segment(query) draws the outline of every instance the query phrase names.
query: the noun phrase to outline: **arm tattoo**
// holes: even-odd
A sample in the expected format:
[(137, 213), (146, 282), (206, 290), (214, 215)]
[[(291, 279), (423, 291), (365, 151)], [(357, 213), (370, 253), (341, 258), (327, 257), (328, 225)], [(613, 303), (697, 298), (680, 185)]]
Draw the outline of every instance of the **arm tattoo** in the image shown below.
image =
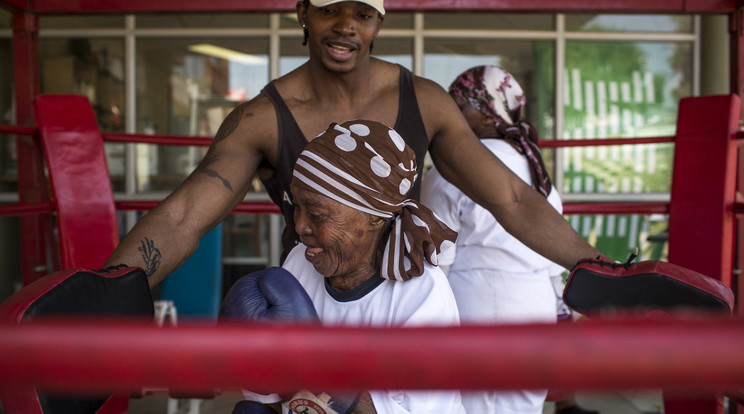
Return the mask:
[(213, 169), (209, 168), (210, 165), (220, 161), (212, 152), (208, 153), (194, 172), (194, 174), (205, 174), (208, 176), (216, 178), (222, 181), (223, 185), (232, 192), (234, 192), (230, 182)]
[(243, 110), (242, 106), (238, 106), (232, 111), (228, 115), (223, 121), (218, 130), (215, 136), (213, 143), (217, 143), (221, 141), (227, 137), (233, 132), (234, 132), (243, 116)]
[(202, 173), (220, 180), (226, 188), (232, 192), (234, 192), (230, 182), (213, 169), (209, 168), (209, 165), (221, 161), (212, 152), (216, 144), (217, 144), (234, 132), (243, 116), (243, 110), (242, 106), (238, 106), (227, 116), (220, 126), (211, 145), (210, 150), (195, 171), (196, 175)]
[(141, 244), (137, 249), (141, 254), (143, 261), (145, 265), (145, 272), (149, 278), (151, 276), (157, 271), (161, 261), (161, 254), (160, 249), (154, 247), (154, 242), (146, 237), (145, 237)]
[(232, 192), (234, 192), (232, 187), (229, 181), (226, 179), (222, 177), (215, 171), (211, 169), (204, 169), (203, 173), (211, 177), (213, 177), (217, 178), (222, 181), (223, 185), (229, 190)]

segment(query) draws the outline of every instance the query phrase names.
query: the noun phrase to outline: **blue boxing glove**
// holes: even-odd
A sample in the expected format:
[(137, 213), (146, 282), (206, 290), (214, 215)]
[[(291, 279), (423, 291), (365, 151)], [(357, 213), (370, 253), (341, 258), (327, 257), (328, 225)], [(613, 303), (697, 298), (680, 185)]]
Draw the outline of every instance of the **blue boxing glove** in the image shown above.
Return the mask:
[(223, 320), (283, 320), (295, 322), (300, 321), (318, 321), (318, 315), (310, 298), (295, 277), (283, 268), (277, 267), (272, 267), (264, 270), (251, 273), (239, 279), (228, 291), (221, 306), (219, 318)]
[[(264, 270), (251, 273), (238, 280), (230, 289), (223, 300), (219, 317), (221, 321), (232, 320), (267, 320), (300, 322), (319, 321), (318, 315), (310, 298), (295, 277), (283, 268), (273, 267)], [(355, 407), (359, 395), (337, 395), (333, 398), (325, 393), (316, 394), (307, 390), (303, 390), (283, 402), (286, 407), (297, 413), (312, 412), (319, 414), (341, 414), (348, 413)], [(235, 406), (232, 414), (270, 414), (276, 411), (273, 408), (255, 401), (242, 401)]]

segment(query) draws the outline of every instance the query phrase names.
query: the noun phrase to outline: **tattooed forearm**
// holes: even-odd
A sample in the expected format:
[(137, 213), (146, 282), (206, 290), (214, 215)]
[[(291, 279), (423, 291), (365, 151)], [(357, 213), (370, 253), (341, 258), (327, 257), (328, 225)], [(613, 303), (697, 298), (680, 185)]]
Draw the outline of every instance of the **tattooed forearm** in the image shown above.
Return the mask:
[(140, 246), (137, 250), (141, 253), (142, 258), (145, 265), (145, 272), (148, 277), (152, 276), (157, 270), (161, 262), (161, 253), (159, 249), (154, 246), (154, 242), (146, 237), (145, 237)]

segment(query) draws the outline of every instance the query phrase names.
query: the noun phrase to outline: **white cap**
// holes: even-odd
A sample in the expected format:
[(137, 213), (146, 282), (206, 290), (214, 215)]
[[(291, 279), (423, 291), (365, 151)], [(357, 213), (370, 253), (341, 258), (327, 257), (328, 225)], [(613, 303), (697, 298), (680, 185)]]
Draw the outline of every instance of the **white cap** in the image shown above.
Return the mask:
[[(364, 3), (376, 9), (381, 15), (385, 14), (384, 4), (384, 0), (352, 0)], [(316, 7), (321, 7), (350, 0), (310, 0), (310, 4)]]

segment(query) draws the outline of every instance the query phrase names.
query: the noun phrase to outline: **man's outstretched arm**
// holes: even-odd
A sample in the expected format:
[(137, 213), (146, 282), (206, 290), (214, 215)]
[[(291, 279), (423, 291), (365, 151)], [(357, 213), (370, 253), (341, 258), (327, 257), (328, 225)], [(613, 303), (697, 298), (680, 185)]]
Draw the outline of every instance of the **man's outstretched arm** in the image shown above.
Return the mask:
[(477, 203), (488, 209), (507, 231), (532, 249), (549, 259), (569, 269), (582, 258), (597, 257), (600, 253), (583, 239), (557, 211), (548, 203), (546, 199), (512, 172), (492, 153), (487, 149), (473, 133), (455, 103), (442, 88), (425, 80), (417, 83), (417, 93), (427, 127), (433, 137), (429, 149), (433, 162), (444, 178), (451, 182)]
[(202, 236), (224, 219), (246, 194), (261, 158), (261, 145), (260, 128), (255, 128), (253, 134), (247, 132), (246, 124), (252, 123), (252, 115), (245, 103), (235, 109), (224, 121), (206, 155), (199, 165), (177, 189), (142, 218), (120, 243), (106, 263), (105, 267), (121, 264), (143, 268), (147, 273), (151, 287), (155, 286), (180, 265), (195, 251)]

